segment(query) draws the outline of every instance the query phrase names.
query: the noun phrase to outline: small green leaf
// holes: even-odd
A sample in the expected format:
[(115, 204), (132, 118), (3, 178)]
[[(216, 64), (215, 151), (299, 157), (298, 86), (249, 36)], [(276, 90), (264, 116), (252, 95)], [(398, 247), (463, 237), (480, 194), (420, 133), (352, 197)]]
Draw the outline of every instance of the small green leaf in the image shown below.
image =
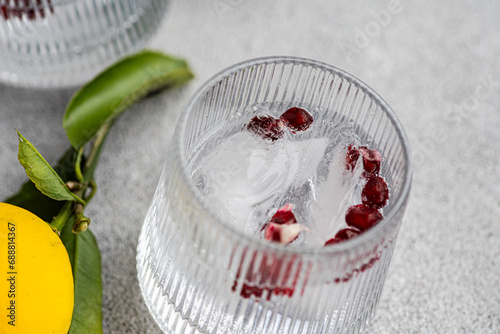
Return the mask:
[(72, 98), (63, 117), (62, 125), (66, 132), (71, 145), (76, 149), (80, 148), (94, 136), (101, 127), (115, 119), (118, 115), (134, 102), (148, 94), (161, 88), (179, 85), (188, 81), (194, 76), (185, 61), (160, 53), (146, 50), (123, 59), (103, 72), (78, 91)]
[(77, 201), (86, 204), (83, 200), (71, 192), (60, 177), (41, 155), (32, 144), (17, 131), (19, 138), (19, 148), (18, 157), (19, 161), (24, 168), (26, 173), (30, 179), (41, 192), (52, 199), (60, 201), (64, 200), (71, 201)]
[[(46, 222), (50, 222), (53, 217), (57, 215), (63, 206), (64, 202), (51, 199), (38, 190), (35, 185), (31, 180), (27, 180), (22, 186), (18, 193), (6, 199), (5, 202), (11, 204), (21, 207), (33, 213)], [(74, 149), (71, 148), (62, 155), (54, 169), (64, 182), (75, 179), (74, 172), (73, 161), (75, 161), (76, 153)]]
[(102, 291), (101, 268), (101, 260), (99, 250), (95, 239), (90, 230), (76, 234), (72, 233), (71, 229), (74, 222), (74, 217), (72, 217), (65, 226), (61, 233), (61, 239), (67, 249), (73, 272), (75, 292), (75, 304), (70, 329), (68, 334), (102, 334)]

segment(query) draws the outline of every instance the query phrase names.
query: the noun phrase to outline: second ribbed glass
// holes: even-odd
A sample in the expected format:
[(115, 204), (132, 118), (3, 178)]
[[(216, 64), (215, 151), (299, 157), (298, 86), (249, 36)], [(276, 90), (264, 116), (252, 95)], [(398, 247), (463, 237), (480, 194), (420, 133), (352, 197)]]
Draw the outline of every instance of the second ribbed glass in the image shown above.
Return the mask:
[[(163, 331), (167, 333), (359, 333), (373, 316), (384, 282), (408, 198), (411, 180), (411, 171), (407, 141), (403, 130), (393, 111), (375, 92), (354, 77), (332, 66), (311, 60), (285, 57), (271, 57), (252, 60), (234, 66), (215, 76), (201, 87), (186, 108), (174, 137), (174, 142), (140, 235), (137, 258), (138, 278), (148, 308)], [(266, 105), (271, 110), (283, 110), (290, 106), (307, 105), (309, 110), (314, 110), (316, 128), (326, 132), (349, 130), (354, 132), (359, 140), (378, 150), (383, 156), (382, 174), (389, 185), (391, 196), (382, 221), (356, 238), (326, 247), (305, 244), (284, 246), (261, 239), (227, 221), (212, 204), (209, 196), (202, 194), (193, 177), (192, 163), (204, 143), (239, 118), (251, 118), (256, 106)], [(231, 161), (219, 161), (220, 166), (227, 166)]]
[(10, 0), (0, 0), (0, 81), (15, 85), (42, 88), (65, 87), (79, 85), (89, 80), (119, 58), (141, 48), (158, 28), (166, 11), (168, 0)]

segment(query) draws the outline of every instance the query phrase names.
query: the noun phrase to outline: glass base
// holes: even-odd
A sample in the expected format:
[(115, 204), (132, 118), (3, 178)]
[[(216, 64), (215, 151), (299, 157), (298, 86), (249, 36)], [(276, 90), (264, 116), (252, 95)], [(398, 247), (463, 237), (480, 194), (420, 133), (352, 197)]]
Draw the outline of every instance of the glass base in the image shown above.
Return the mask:
[[(252, 298), (242, 298), (227, 284), (216, 287), (212, 295), (202, 291), (208, 286), (212, 287), (210, 275), (195, 265), (188, 266), (177, 270), (173, 253), (161, 255), (166, 248), (160, 247), (153, 251), (155, 239), (159, 240), (158, 234), (147, 233), (152, 231), (151, 226), (145, 223), (142, 229), (138, 244), (137, 261), (138, 280), (145, 303), (154, 320), (162, 331), (169, 334), (235, 333), (246, 334), (286, 334), (290, 333), (303, 334), (331, 334), (335, 333), (356, 334), (364, 332), (368, 323), (373, 318), (382, 289), (393, 249), (394, 243), (390, 243), (374, 266), (365, 272), (357, 274), (346, 282), (332, 283), (322, 287), (309, 287), (309, 293), (304, 296), (295, 296), (295, 302), (304, 303), (303, 307), (291, 304), (287, 296), (258, 301)], [(323, 296), (329, 296), (332, 300), (341, 299), (341, 303), (333, 302), (333, 308)], [(197, 260), (195, 256), (185, 260), (191, 264)], [(166, 247), (176, 249), (179, 244), (173, 240), (174, 247)], [(283, 319), (282, 313), (291, 315)], [(148, 218), (156, 215), (148, 214)], [(203, 278), (197, 280), (196, 276)], [(163, 262), (156, 259), (162, 258)]]

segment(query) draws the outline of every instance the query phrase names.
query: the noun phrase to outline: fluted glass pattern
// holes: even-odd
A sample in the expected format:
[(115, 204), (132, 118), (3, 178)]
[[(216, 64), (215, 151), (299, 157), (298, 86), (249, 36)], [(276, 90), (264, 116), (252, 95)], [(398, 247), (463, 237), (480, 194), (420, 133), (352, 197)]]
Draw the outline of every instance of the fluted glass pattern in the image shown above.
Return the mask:
[(46, 88), (72, 86), (82, 84), (119, 58), (141, 48), (158, 27), (166, 10), (168, 0), (0, 0), (0, 80), (15, 85)]
[[(407, 143), (403, 129), (390, 107), (366, 85), (350, 75), (329, 65), (306, 59), (283, 57), (272, 57), (253, 60), (236, 65), (215, 76), (199, 89), (184, 112), (154, 197), (147, 214), (139, 240), (137, 259), (138, 276), (145, 302), (164, 333), (360, 333), (373, 315), (382, 289), (406, 205), (411, 183), (411, 173)], [(322, 111), (316, 122), (322, 124), (321, 131), (329, 131), (338, 124), (349, 123), (362, 141), (379, 150), (384, 158), (382, 172), (391, 188), (391, 202), (384, 210), (385, 220), (357, 238), (328, 247), (316, 248), (303, 246), (285, 247), (250, 236), (218, 218), (207, 199), (200, 195), (189, 176), (188, 162), (199, 143), (228, 119), (242, 114), (247, 107), (264, 102), (279, 108), (304, 104)]]

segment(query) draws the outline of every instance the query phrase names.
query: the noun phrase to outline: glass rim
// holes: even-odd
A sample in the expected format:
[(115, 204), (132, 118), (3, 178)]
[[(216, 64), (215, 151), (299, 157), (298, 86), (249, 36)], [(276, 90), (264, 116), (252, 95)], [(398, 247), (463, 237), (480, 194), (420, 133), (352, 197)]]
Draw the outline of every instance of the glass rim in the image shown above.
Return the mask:
[[(279, 253), (303, 255), (331, 255), (348, 251), (361, 247), (377, 237), (380, 232), (395, 219), (398, 219), (397, 215), (404, 207), (408, 200), (412, 177), (412, 167), (409, 142), (404, 129), (396, 114), (385, 100), (380, 97), (375, 91), (362, 81), (349, 73), (336, 67), (323, 62), (301, 57), (287, 56), (268, 56), (250, 59), (237, 63), (218, 72), (200, 86), (183, 109), (183, 113), (177, 125), (178, 134), (172, 144), (180, 158), (181, 162), (182, 176), (187, 184), (192, 196), (211, 217), (215, 221), (221, 225), (238, 239), (247, 241), (249, 246), (253, 246), (261, 250), (267, 250)], [(210, 89), (224, 78), (243, 69), (258, 65), (265, 65), (274, 63), (293, 64), (303, 64), (313, 67), (322, 69), (350, 82), (360, 88), (378, 104), (394, 126), (395, 130), (402, 145), (405, 162), (404, 175), (401, 193), (391, 210), (386, 214), (381, 222), (352, 239), (325, 247), (299, 245), (290, 247), (264, 240), (250, 234), (219, 218), (217, 214), (209, 207), (209, 200), (201, 195), (187, 173), (187, 161), (180, 153), (184, 147), (184, 131), (187, 120), (198, 100)]]

